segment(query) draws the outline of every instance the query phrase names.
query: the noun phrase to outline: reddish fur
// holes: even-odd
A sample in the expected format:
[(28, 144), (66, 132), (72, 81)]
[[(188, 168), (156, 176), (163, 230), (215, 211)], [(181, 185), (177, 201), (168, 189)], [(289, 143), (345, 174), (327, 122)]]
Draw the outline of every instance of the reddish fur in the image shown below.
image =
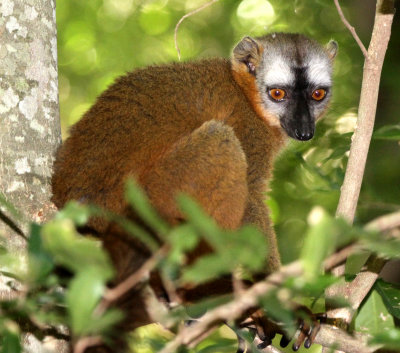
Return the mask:
[[(246, 66), (237, 62), (233, 62), (233, 72), (230, 62), (220, 59), (170, 65), (140, 69), (120, 78), (98, 98), (96, 103), (71, 130), (70, 136), (58, 151), (52, 182), (54, 202), (59, 208), (72, 199), (95, 203), (112, 211), (137, 220), (122, 196), (126, 178), (135, 177), (147, 193), (152, 203), (164, 218), (172, 224), (179, 222), (183, 218), (173, 200), (176, 193), (183, 191), (196, 198), (203, 207), (222, 227), (234, 229), (245, 223), (255, 224), (264, 232), (270, 243), (269, 260), (267, 272), (276, 269), (280, 263), (275, 236), (268, 217), (268, 211), (264, 203), (267, 180), (271, 177), (272, 165), (275, 156), (284, 143), (284, 135), (280, 127), (275, 126), (272, 119), (262, 108), (253, 76), (246, 71)], [(96, 218), (89, 224), (104, 238), (104, 246), (109, 252), (118, 273), (116, 282), (120, 281), (138, 268), (150, 254), (146, 249), (114, 225)], [(118, 305), (122, 307), (129, 319), (123, 322), (121, 329), (128, 330), (149, 322), (140, 290), (135, 288)], [(231, 291), (231, 282), (222, 280), (197, 290), (181, 288), (179, 292), (184, 300), (194, 300), (203, 295)], [(191, 256), (192, 262), (195, 257), (211, 250), (204, 242)], [(157, 294), (163, 292), (158, 276), (152, 276), (152, 284)]]
[(275, 135), (276, 140), (280, 142), (277, 146), (278, 150), (284, 142), (284, 136), (280, 127), (278, 118), (268, 113), (263, 106), (262, 101), (259, 90), (257, 88), (254, 76), (252, 74), (248, 73), (246, 68), (243, 64), (236, 62), (232, 62), (232, 73), (234, 78), (243, 90), (249, 102), (256, 113), (260, 117), (265, 120), (271, 132)]

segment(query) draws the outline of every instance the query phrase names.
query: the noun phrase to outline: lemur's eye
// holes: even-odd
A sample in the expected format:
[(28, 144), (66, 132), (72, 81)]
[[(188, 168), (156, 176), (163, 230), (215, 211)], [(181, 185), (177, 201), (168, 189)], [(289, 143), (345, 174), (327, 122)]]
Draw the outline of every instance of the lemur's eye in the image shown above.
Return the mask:
[(326, 90), (322, 89), (317, 89), (312, 92), (312, 98), (317, 101), (321, 101), (326, 95)]
[(270, 89), (268, 92), (271, 98), (272, 98), (277, 101), (281, 101), (285, 98), (286, 94), (285, 90), (277, 88), (272, 88), (274, 89)]

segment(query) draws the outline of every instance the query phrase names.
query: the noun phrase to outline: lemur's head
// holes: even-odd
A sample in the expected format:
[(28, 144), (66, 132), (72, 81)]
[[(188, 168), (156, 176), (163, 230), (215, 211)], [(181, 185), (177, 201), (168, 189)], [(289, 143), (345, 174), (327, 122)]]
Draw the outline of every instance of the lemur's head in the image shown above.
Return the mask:
[(305, 36), (298, 34), (275, 33), (259, 38), (244, 37), (233, 50), (232, 65), (234, 76), (246, 94), (258, 114), (270, 124), (275, 125), (280, 125), (290, 137), (303, 141), (311, 139), (314, 135), (316, 120), (320, 118), (326, 109), (331, 96), (333, 58), (337, 55), (338, 44), (332, 40), (324, 47), (315, 41)]

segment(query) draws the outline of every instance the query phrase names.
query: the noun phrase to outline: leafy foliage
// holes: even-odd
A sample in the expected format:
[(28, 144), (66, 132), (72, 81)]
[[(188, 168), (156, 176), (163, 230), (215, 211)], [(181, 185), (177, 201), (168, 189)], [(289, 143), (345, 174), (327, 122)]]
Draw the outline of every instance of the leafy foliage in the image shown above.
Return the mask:
[(385, 282), (382, 280), (378, 280), (375, 285), (377, 291), (381, 297), (386, 307), (393, 317), (400, 319), (400, 288), (390, 283)]
[(256, 229), (250, 226), (245, 226), (238, 231), (228, 231), (219, 229), (213, 220), (206, 216), (199, 206), (189, 198), (183, 196), (179, 199), (181, 208), (188, 219), (193, 225), (196, 231), (201, 234), (214, 251), (212, 254), (201, 257), (196, 263), (185, 270), (183, 274), (183, 281), (187, 281), (198, 284), (218, 277), (224, 274), (231, 274), (233, 269), (240, 267), (245, 270), (254, 271), (261, 270), (265, 262), (267, 251), (267, 246), (265, 237)]
[(77, 232), (71, 219), (52, 220), (44, 225), (41, 232), (43, 239), (44, 247), (53, 257), (56, 263), (65, 267), (72, 272), (77, 273), (84, 271), (91, 267), (96, 269), (105, 282), (112, 277), (113, 272), (107, 255), (102, 248), (99, 241), (83, 237)]
[[(27, 329), (33, 333), (40, 333), (40, 325), (64, 325), (70, 328), (75, 336), (90, 334), (107, 333), (111, 325), (115, 323), (121, 319), (121, 314), (112, 309), (98, 315), (95, 310), (104, 293), (107, 281), (113, 277), (113, 270), (107, 255), (102, 249), (98, 241), (83, 237), (77, 233), (75, 226), (86, 224), (90, 213), (89, 208), (71, 202), (50, 221), (44, 225), (32, 224), (28, 241), (28, 245), (24, 256), (14, 254), (8, 250), (0, 258), (1, 270), (4, 274), (4, 267), (9, 268), (5, 273), (19, 279), (18, 283), (10, 280), (9, 285), (17, 289), (24, 288), (25, 296), (0, 302), (0, 309), (6, 319), (0, 321), (0, 333), (3, 338), (2, 347), (2, 352), (20, 352), (19, 338), (20, 332)], [(5, 265), (8, 258), (19, 258), (20, 262), (15, 266)], [(67, 276), (59, 274), (60, 265), (70, 272)]]
[(355, 327), (357, 331), (365, 333), (376, 334), (384, 332), (394, 328), (394, 324), (393, 317), (389, 313), (381, 297), (375, 289), (369, 295), (366, 301), (359, 312), (355, 320)]
[(305, 242), (300, 257), (304, 264), (305, 274), (307, 278), (311, 279), (316, 277), (321, 271), (321, 267), (323, 260), (337, 248), (346, 244), (349, 243), (356, 234), (353, 230), (345, 221), (335, 219), (320, 208), (316, 208), (310, 213), (309, 217), (311, 224), (306, 234)]
[(373, 339), (370, 340), (370, 344), (380, 344), (384, 346), (384, 347), (388, 349), (392, 349), (397, 352), (400, 348), (400, 330), (398, 329), (392, 329), (382, 332), (381, 332), (375, 335)]
[[(16, 256), (6, 250), (0, 257), (0, 270), (19, 280), (19, 284), (10, 280), (10, 286), (24, 286), (26, 296), (18, 299), (0, 302), (0, 306), (4, 319), (0, 320), (0, 333), (3, 338), (1, 345), (3, 352), (20, 352), (19, 337), (22, 327), (34, 327), (38, 323), (50, 325), (66, 325), (75, 337), (108, 335), (114, 326), (124, 315), (117, 310), (104, 307), (107, 283), (113, 276), (113, 271), (109, 258), (97, 240), (81, 236), (75, 228), (85, 225), (91, 216), (99, 217), (100, 209), (71, 202), (52, 219), (44, 225), (32, 224), (26, 253), (11, 267), (7, 260)], [(267, 246), (264, 238), (255, 228), (246, 226), (236, 231), (221, 230), (194, 201), (184, 195), (179, 197), (179, 204), (188, 222), (174, 227), (165, 224), (150, 204), (142, 190), (131, 181), (127, 186), (127, 198), (154, 231), (161, 232), (170, 250), (159, 259), (160, 274), (174, 286), (203, 283), (231, 273), (235, 269), (248, 274), (262, 270), (267, 252)], [(338, 279), (322, 274), (322, 262), (335, 248), (358, 240), (361, 247), (372, 251), (376, 241), (376, 234), (367, 233), (360, 228), (351, 227), (342, 220), (334, 218), (320, 207), (311, 212), (309, 219), (310, 224), (301, 256), (305, 270), (304, 275), (290, 279), (260, 299), (260, 304), (268, 313), (269, 317), (282, 323), (288, 332), (294, 333), (296, 329), (295, 303), (306, 305), (320, 312), (324, 290)], [(400, 291), (390, 284), (379, 281), (362, 307), (355, 321), (355, 328), (360, 331), (366, 331), (374, 336), (374, 342), (383, 342), (391, 347), (397, 344), (393, 316), (399, 317), (398, 308)], [(179, 309), (172, 311), (170, 319), (178, 321), (188, 316), (196, 317), (231, 300), (232, 295), (204, 299), (183, 311)], [(235, 345), (233, 338), (221, 338), (217, 334), (205, 342), (200, 343), (196, 350), (206, 352), (215, 350), (228, 351)], [(187, 254), (201, 241), (209, 242), (215, 253), (202, 257), (192, 264), (186, 264)], [(162, 347), (166, 338), (153, 336), (151, 345)], [(107, 218), (121, 220), (108, 213), (102, 212)], [(381, 240), (381, 246), (377, 249), (380, 253), (387, 242)], [(69, 274), (60, 274), (59, 268), (65, 268)], [(326, 241), (320, 241), (321, 234), (326, 237)], [(392, 253), (384, 252), (388, 257)]]
[(369, 340), (371, 344), (380, 344), (389, 349), (400, 350), (400, 331), (396, 327), (394, 318), (399, 319), (399, 307), (400, 289), (396, 286), (390, 283), (385, 282), (382, 280), (378, 280), (369, 294), (355, 319), (355, 330), (369, 334), (373, 337)]
[[(337, 202), (356, 116), (357, 94), (362, 66), (359, 50), (340, 21), (332, 2), (280, 1), (243, 0), (239, 1), (221, 1), (184, 22), (179, 31), (178, 38), (184, 60), (210, 56), (228, 56), (233, 43), (244, 35), (259, 35), (267, 31), (293, 31), (309, 34), (324, 42), (333, 37), (340, 43), (340, 52), (336, 61), (335, 76), (337, 87), (331, 113), (319, 124), (315, 140), (306, 144), (292, 142), (276, 163), (275, 177), (268, 200), (279, 237), (281, 253), (284, 263), (301, 257), (306, 269), (306, 275), (290, 279), (260, 301), (267, 311), (293, 329), (294, 314), (288, 304), (290, 297), (320, 312), (324, 289), (337, 279), (322, 274), (321, 263), (335, 248), (353, 240), (360, 245), (360, 254), (349, 259), (346, 265), (346, 274), (353, 275), (360, 271), (370, 253), (399, 258), (399, 242), (366, 232), (332, 217)], [(91, 207), (70, 203), (45, 225), (32, 224), (26, 252), (17, 254), (2, 246), (0, 250), (0, 271), (9, 277), (8, 286), (13, 289), (24, 289), (22, 298), (0, 301), (0, 344), (2, 353), (19, 353), (22, 326), (38, 333), (37, 324), (67, 325), (76, 337), (99, 334), (106, 336), (122, 314), (114, 310), (98, 310), (113, 274), (110, 261), (97, 240), (81, 237), (75, 227), (85, 225), (90, 216), (102, 216), (117, 223), (145, 244), (153, 253), (159, 248), (149, 231), (128, 220)], [(168, 0), (143, 1), (121, 0), (60, 0), (56, 2), (59, 39), (60, 96), (63, 133), (67, 136), (67, 127), (76, 121), (100, 93), (118, 76), (136, 67), (173, 61), (177, 59), (173, 41), (173, 27), (182, 15), (199, 6), (197, 1)], [(231, 232), (222, 231), (190, 200), (183, 198), (180, 203), (190, 222), (171, 228), (157, 216), (140, 190), (129, 184), (126, 193), (129, 202), (148, 224), (149, 228), (164, 238), (170, 249), (159, 265), (161, 273), (175, 285), (186, 283), (200, 283), (231, 272), (234, 267), (245, 272), (256, 271), (262, 267), (267, 249), (258, 232), (250, 227)], [(357, 223), (362, 224), (376, 215), (398, 207), (400, 164), (392, 162), (399, 159), (399, 142), (398, 110), (393, 108), (400, 81), (396, 56), (400, 31), (394, 30), (392, 55), (384, 65), (382, 95), (385, 99), (380, 101), (378, 125), (371, 148), (366, 177), (360, 200)], [(400, 331), (394, 327), (393, 318), (399, 319), (399, 288), (379, 280), (360, 310), (354, 325), (374, 335), (370, 343), (380, 343), (391, 349), (400, 350)], [(223, 330), (196, 346), (198, 352), (233, 351), (235, 339)], [(156, 331), (137, 341), (135, 347), (139, 353), (156, 352), (172, 337)], [(216, 253), (187, 266), (187, 254), (202, 240), (209, 241)], [(218, 297), (195, 304), (188, 312), (197, 315), (228, 301), (231, 297)], [(24, 218), (0, 193), (0, 206), (15, 218)], [(358, 17), (358, 9), (349, 4), (346, 10)], [(176, 310), (173, 314), (177, 320), (185, 316), (186, 312)], [(311, 217), (316, 209), (320, 216), (316, 221)]]
[(373, 137), (375, 139), (392, 140), (399, 141), (400, 139), (400, 125), (387, 125), (379, 129), (374, 132)]

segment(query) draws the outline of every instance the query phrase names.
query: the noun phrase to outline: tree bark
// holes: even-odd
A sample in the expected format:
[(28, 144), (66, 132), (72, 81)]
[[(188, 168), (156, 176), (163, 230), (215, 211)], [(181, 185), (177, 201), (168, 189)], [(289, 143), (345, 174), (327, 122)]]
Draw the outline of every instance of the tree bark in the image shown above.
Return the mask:
[[(55, 0), (1, 0), (0, 5), (0, 191), (8, 202), (24, 215), (18, 219), (5, 208), (0, 206), (0, 235), (4, 238), (9, 249), (18, 252), (24, 251), (26, 243), (22, 235), (28, 233), (29, 222), (44, 222), (55, 209), (50, 200), (50, 179), (54, 153), (61, 140), (58, 101), (57, 42)], [(66, 351), (66, 345), (51, 339), (45, 340), (47, 344), (42, 344), (33, 335), (27, 334), (25, 338), (25, 351), (30, 352), (62, 352)], [(10, 298), (11, 294), (1, 276), (0, 281), (0, 300)]]
[[(391, 28), (395, 11), (394, 0), (377, 0), (374, 25), (370, 43), (366, 54), (364, 47), (358, 42), (365, 56), (363, 75), (357, 122), (357, 126), (353, 135), (348, 163), (337, 209), (336, 216), (345, 218), (349, 223), (353, 223), (355, 215), (363, 178), (369, 147), (374, 126), (382, 68), (391, 33)], [(365, 271), (360, 272), (352, 282), (333, 286), (326, 291), (326, 297), (342, 296), (350, 302), (350, 307), (334, 309), (327, 312), (329, 318), (340, 319), (342, 328), (348, 328), (357, 310), (377, 279), (378, 275), (384, 264), (384, 260), (371, 257), (368, 262)], [(344, 18), (337, 1), (334, 0), (345, 25), (347, 21)], [(342, 268), (338, 267), (332, 271), (336, 276), (340, 274)], [(324, 348), (323, 353), (332, 351)], [(357, 41), (355, 32), (351, 31)]]
[(345, 218), (351, 223), (353, 222), (356, 210), (367, 158), (369, 147), (374, 125), (381, 74), (383, 63), (391, 33), (391, 29), (394, 13), (394, 0), (377, 0), (375, 20), (373, 31), (364, 66), (361, 94), (358, 111), (357, 126), (353, 136), (348, 163), (337, 209), (336, 215)]

